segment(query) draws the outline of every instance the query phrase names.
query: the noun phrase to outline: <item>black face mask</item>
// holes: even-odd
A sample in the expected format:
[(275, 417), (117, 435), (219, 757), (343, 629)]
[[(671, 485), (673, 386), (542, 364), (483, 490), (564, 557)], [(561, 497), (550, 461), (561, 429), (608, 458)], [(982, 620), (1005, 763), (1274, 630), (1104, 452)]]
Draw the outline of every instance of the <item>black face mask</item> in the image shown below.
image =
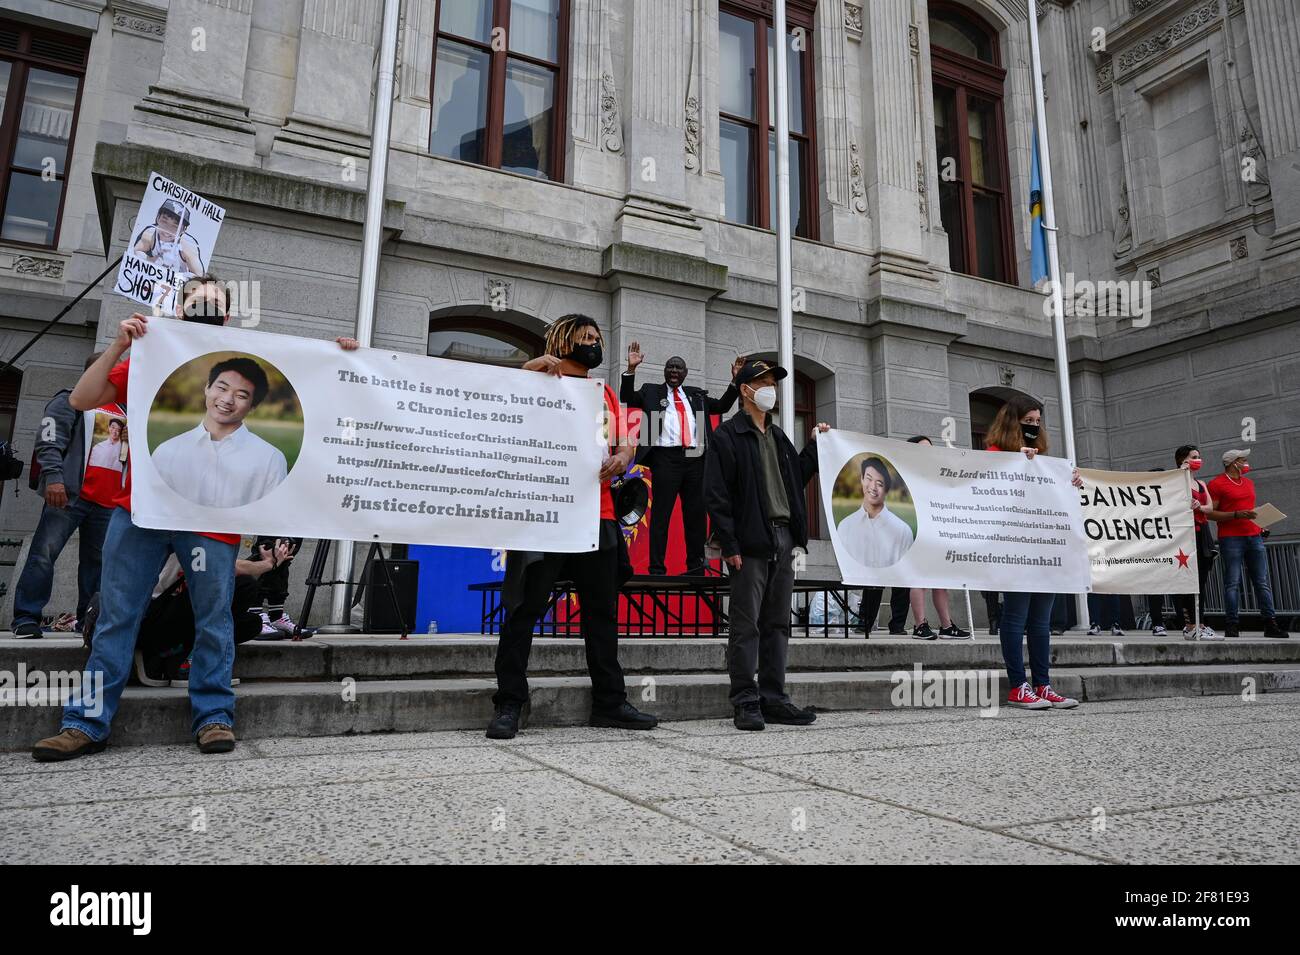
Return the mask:
[(226, 316), (224, 309), (205, 300), (200, 300), (187, 305), (183, 310), (183, 321), (219, 326), (224, 325)]
[(1036, 425), (1022, 424), (1022, 434), (1027, 446), (1032, 446), (1037, 442), (1040, 432), (1040, 426)]
[(601, 343), (576, 345), (566, 357), (571, 360), (576, 362), (589, 370), (597, 367), (603, 362), (603, 351)]

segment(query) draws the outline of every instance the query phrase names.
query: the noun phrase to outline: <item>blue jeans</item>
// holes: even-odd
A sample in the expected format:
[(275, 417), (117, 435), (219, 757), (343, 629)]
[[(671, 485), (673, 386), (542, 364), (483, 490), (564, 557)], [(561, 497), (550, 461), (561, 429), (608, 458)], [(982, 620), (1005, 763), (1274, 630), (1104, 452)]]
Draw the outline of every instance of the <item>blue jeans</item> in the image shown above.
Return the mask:
[(1052, 610), (1055, 596), (1050, 593), (1004, 593), (999, 632), (1000, 640), (1011, 689), (1015, 689), (1027, 681), (1024, 667), (1023, 642), (1027, 638), (1034, 686), (1050, 684), (1049, 665)]
[(1223, 560), (1225, 599), (1225, 613), (1228, 624), (1234, 625), (1238, 622), (1243, 564), (1254, 588), (1261, 614), (1268, 619), (1273, 619), (1275, 614), (1269, 578), (1266, 552), (1262, 537), (1257, 534), (1252, 536), (1220, 536), (1219, 541), (1220, 554)]
[(102, 547), (113, 509), (96, 504), (78, 496), (62, 508), (45, 505), (33, 536), (27, 559), (15, 589), (13, 624), (32, 623), (39, 625), (51, 595), (55, 563), (73, 533), (80, 529), (78, 564), (78, 585), (77, 618), (82, 619), (89, 600), (99, 588), (100, 580)]
[[(103, 674), (102, 698), (74, 697), (64, 709), (62, 728), (75, 728), (97, 741), (106, 739), (132, 665), (137, 636), (158, 576), (170, 552), (175, 552), (183, 568), (195, 619), (195, 642), (189, 677), (193, 734), (209, 724), (234, 725), (235, 696), (231, 684), (235, 650), (232, 611), (236, 546), (184, 531), (142, 529), (132, 524), (128, 510), (114, 508), (105, 541), (100, 613), (85, 671), (87, 675)], [(195, 554), (195, 548), (202, 548), (202, 564)]]

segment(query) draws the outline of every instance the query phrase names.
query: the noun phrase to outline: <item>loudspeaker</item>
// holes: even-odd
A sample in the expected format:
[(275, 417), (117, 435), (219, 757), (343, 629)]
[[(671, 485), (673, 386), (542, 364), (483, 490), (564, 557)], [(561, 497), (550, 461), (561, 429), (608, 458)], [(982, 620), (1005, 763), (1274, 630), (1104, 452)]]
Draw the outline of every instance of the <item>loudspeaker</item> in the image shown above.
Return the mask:
[[(370, 563), (366, 584), (363, 614), (363, 630), (368, 633), (399, 633), (405, 630), (409, 632), (414, 625), (417, 600), (418, 560), (377, 559)], [(388, 590), (391, 576), (393, 591)], [(396, 609), (392, 594), (396, 593)]]

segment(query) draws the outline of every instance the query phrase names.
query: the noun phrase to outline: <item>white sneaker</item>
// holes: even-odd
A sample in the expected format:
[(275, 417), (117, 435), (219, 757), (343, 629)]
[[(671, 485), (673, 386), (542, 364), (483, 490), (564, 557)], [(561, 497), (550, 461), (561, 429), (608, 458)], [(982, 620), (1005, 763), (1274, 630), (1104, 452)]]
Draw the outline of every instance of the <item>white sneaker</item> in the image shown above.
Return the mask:
[(270, 621), (268, 613), (262, 612), (260, 615), (262, 623), (260, 636), (276, 636), (279, 631)]
[(292, 633), (297, 625), (287, 612), (282, 612), (280, 616), (275, 620), (271, 622), (271, 626), (276, 630), (286, 633)]
[(1112, 635), (1121, 637), (1126, 635), (1125, 631), (1121, 629), (1118, 625), (1112, 625)]
[(1183, 639), (1189, 641), (1196, 641), (1198, 638), (1198, 632), (1190, 628), (1185, 627), (1182, 632)]
[(1093, 636), (1100, 635), (1101, 629), (1099, 625), (1093, 624), (1087, 632), (1088, 635)]
[(1165, 636), (1167, 632), (1166, 628), (1162, 626), (1157, 626), (1152, 629), (1152, 635), (1157, 637), (1161, 636)]
[(1219, 634), (1211, 628), (1205, 625), (1202, 625), (1199, 632), (1199, 639), (1209, 641), (1221, 641), (1224, 639), (1223, 635)]

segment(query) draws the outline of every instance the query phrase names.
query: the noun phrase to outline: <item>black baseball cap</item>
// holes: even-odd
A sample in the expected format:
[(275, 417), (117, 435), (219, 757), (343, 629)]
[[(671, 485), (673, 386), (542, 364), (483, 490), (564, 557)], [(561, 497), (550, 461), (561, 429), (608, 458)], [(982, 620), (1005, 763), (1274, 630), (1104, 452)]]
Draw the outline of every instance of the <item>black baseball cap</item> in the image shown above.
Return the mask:
[(737, 374), (734, 381), (737, 386), (748, 383), (756, 378), (769, 373), (774, 375), (775, 380), (779, 381), (787, 377), (788, 372), (780, 366), (769, 362), (763, 359), (748, 359)]

